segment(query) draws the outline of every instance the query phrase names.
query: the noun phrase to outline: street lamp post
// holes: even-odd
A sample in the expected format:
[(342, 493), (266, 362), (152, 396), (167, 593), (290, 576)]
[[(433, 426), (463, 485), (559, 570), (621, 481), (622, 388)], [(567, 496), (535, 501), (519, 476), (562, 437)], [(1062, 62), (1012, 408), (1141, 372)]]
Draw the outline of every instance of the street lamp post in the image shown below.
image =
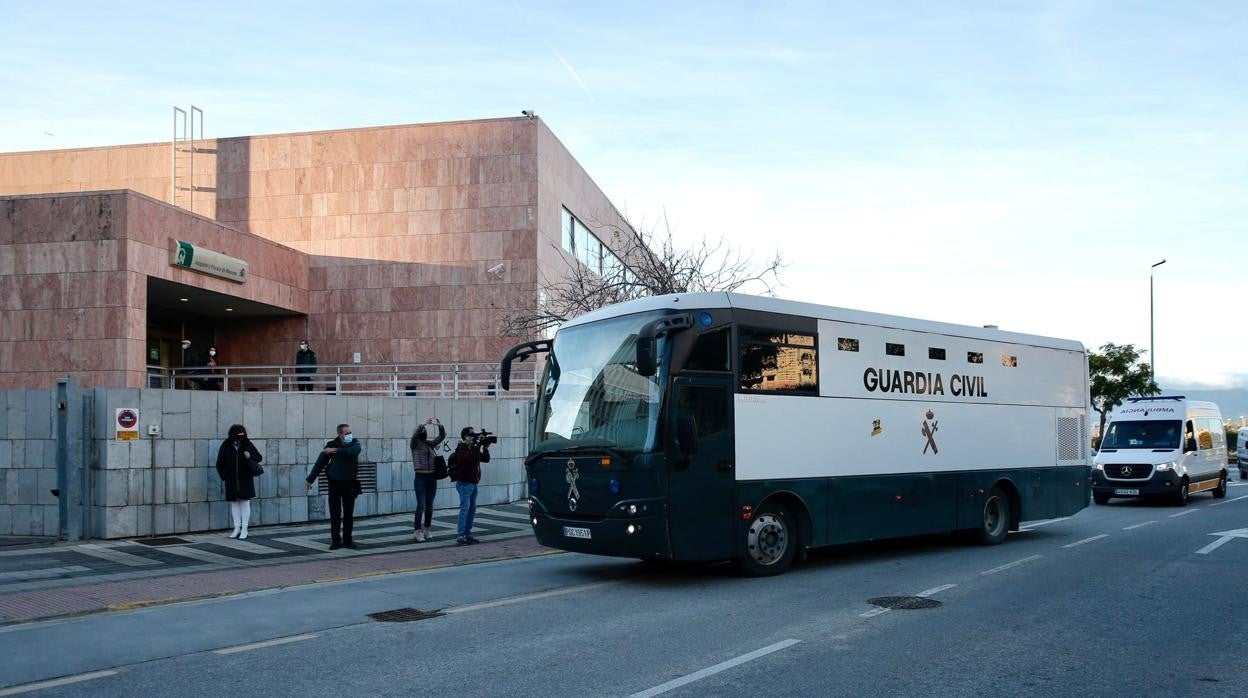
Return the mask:
[(1164, 259), (1151, 265), (1150, 270), (1150, 361), (1152, 377), (1155, 383), (1158, 377), (1155, 356), (1154, 319), (1153, 286), (1153, 273), (1156, 267), (1157, 267), (1167, 262)]

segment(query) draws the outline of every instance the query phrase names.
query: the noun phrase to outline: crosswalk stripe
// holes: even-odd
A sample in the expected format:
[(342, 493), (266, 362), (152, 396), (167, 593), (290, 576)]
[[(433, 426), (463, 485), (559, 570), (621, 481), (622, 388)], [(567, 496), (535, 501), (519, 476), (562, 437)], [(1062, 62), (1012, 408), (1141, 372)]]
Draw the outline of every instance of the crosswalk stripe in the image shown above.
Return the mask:
[(160, 561), (124, 552), (113, 547), (97, 544), (84, 544), (72, 548), (72, 550), (95, 558), (131, 567), (145, 567), (162, 565)]

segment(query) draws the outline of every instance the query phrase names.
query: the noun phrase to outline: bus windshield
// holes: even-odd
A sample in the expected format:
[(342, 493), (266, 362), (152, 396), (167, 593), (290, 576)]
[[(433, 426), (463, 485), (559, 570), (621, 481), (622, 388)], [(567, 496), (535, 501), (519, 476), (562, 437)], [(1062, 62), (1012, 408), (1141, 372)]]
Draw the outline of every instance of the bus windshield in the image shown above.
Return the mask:
[(1180, 420), (1156, 420), (1154, 421), (1113, 421), (1107, 429), (1105, 437), (1100, 445), (1100, 449), (1177, 449), (1181, 447), (1180, 436), (1182, 432)]
[[(619, 451), (643, 452), (653, 448), (659, 412), (662, 381), (666, 372), (662, 362), (656, 376), (645, 377), (638, 374), (635, 363), (637, 332), (648, 322), (659, 317), (660, 313), (643, 313), (615, 318), (560, 330), (556, 337), (539, 398), (536, 416), (536, 432), (531, 454), (587, 447), (603, 447)], [(656, 347), (658, 356), (662, 357), (665, 343), (660, 337)]]

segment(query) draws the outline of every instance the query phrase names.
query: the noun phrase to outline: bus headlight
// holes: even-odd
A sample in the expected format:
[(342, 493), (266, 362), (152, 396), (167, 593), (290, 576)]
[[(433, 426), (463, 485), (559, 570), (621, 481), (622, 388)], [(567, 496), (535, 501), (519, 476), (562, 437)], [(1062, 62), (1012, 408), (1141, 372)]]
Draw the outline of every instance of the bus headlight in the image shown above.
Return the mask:
[(1156, 465), (1156, 471), (1168, 471), (1177, 466), (1177, 462), (1167, 462)]
[(630, 504), (627, 509), (628, 514), (633, 515), (637, 514), (638, 509), (636, 504)]
[(1092, 468), (1096, 471), (1103, 471), (1103, 465), (1100, 463), (1094, 463)]
[(642, 526), (633, 524), (629, 524), (626, 528), (626, 532), (631, 535), (640, 531)]

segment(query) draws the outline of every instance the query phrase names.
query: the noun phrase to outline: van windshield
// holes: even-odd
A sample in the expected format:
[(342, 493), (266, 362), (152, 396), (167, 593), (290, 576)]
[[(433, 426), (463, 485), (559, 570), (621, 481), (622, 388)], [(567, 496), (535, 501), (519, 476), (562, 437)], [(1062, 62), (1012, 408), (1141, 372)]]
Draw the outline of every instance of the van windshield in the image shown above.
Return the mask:
[(1111, 423), (1099, 448), (1103, 449), (1177, 449), (1181, 447), (1182, 426), (1180, 420), (1151, 420), (1149, 421), (1116, 421)]

